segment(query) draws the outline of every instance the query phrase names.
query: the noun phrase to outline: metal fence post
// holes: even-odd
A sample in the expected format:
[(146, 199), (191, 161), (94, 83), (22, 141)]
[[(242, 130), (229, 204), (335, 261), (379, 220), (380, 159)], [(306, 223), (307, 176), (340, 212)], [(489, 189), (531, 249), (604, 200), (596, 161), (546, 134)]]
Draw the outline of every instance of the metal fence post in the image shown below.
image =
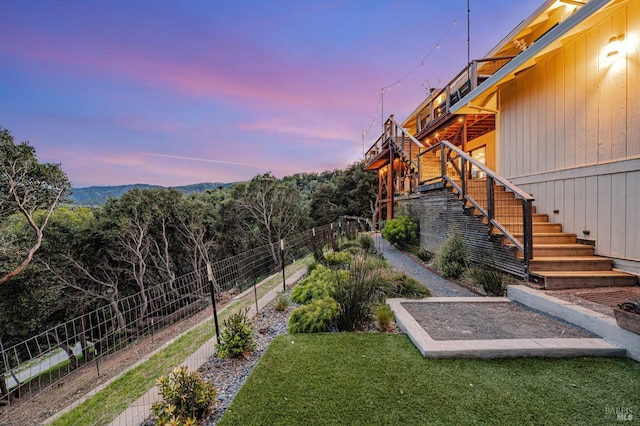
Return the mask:
[(215, 291), (214, 278), (211, 265), (208, 261), (207, 263), (207, 269), (208, 279), (210, 287), (210, 292), (212, 303), (214, 318), (215, 329), (217, 342), (220, 343), (219, 327), (218, 323), (217, 310), (215, 296)]
[(284, 240), (282, 239), (280, 240), (281, 256), (282, 271), (283, 287), (283, 292), (286, 292), (286, 286), (285, 265), (285, 259), (284, 244)]

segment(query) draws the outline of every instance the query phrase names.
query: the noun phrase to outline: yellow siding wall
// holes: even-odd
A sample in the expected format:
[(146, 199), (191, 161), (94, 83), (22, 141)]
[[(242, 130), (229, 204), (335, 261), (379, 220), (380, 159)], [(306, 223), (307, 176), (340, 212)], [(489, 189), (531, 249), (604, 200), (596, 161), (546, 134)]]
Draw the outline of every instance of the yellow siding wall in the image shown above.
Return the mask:
[[(617, 266), (640, 272), (640, 251), (640, 49), (640, 0), (635, 0), (578, 37), (564, 42), (564, 46), (500, 88), (499, 97), (502, 174), (534, 195), (538, 212), (548, 213), (551, 221), (560, 222), (566, 232), (574, 232), (581, 238), (595, 240), (597, 253), (619, 259)], [(626, 61), (622, 54), (613, 62), (602, 53), (610, 38), (623, 33), (627, 44)], [(582, 234), (587, 229), (590, 235)]]

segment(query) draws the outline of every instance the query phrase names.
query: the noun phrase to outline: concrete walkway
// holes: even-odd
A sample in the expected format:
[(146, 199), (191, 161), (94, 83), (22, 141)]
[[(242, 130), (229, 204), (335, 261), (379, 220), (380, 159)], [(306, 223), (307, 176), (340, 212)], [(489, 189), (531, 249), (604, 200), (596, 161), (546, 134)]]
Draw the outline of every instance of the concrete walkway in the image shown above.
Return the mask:
[(412, 259), (398, 250), (378, 233), (371, 235), (375, 242), (376, 247), (395, 270), (402, 271), (414, 278), (426, 286), (431, 291), (431, 295), (439, 297), (478, 297), (478, 295), (464, 287), (442, 277), (417, 263)]

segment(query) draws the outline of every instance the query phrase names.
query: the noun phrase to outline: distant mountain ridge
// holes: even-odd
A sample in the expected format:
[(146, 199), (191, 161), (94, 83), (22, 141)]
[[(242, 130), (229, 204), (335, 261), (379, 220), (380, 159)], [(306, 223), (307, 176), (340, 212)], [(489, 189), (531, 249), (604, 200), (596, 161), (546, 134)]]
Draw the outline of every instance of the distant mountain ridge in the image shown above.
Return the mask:
[[(130, 190), (137, 188), (143, 189), (158, 188), (163, 188), (168, 189), (168, 187), (158, 185), (138, 184), (129, 184), (131, 185), (108, 186), (93, 186), (82, 188), (72, 188), (72, 193), (69, 198), (75, 205), (94, 206), (100, 206), (104, 204), (109, 197), (118, 198)], [(207, 182), (174, 187), (173, 188), (180, 191), (185, 194), (196, 193), (202, 192), (232, 185), (232, 183), (226, 183), (216, 182), (214, 183)]]

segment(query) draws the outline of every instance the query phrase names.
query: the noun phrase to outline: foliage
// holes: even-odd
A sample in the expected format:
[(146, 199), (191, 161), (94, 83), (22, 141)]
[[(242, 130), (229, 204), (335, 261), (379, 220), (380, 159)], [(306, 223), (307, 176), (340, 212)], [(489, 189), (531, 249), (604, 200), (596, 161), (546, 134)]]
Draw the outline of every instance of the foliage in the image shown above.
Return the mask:
[[(35, 149), (26, 142), (15, 144), (12, 134), (6, 129), (0, 127), (0, 284), (5, 283), (25, 270), (42, 244), (45, 230), (56, 207), (65, 200), (70, 188), (70, 182), (59, 164), (41, 163), (37, 161)], [(17, 238), (11, 238), (13, 233), (7, 232), (7, 227), (16, 221), (17, 216), (26, 221), (28, 231), (23, 233)]]
[(358, 425), (369, 423), (384, 425), (533, 425), (599, 425), (624, 424), (605, 414), (612, 406), (633, 407), (635, 417), (640, 393), (640, 363), (628, 359), (599, 357), (484, 359), (435, 359), (426, 361), (406, 335), (375, 333), (331, 333), (276, 337), (218, 424), (224, 426), (243, 424), (309, 424)]
[(236, 200), (236, 210), (239, 214), (238, 218), (247, 232), (253, 233), (255, 238), (268, 246), (277, 269), (281, 262), (279, 250), (276, 246), (278, 242), (308, 227), (310, 223), (307, 206), (300, 191), (283, 181), (279, 180), (269, 173), (258, 175), (248, 182), (239, 184), (232, 187)]
[(220, 342), (216, 345), (218, 357), (222, 358), (231, 357), (241, 357), (247, 352), (255, 349), (256, 345), (253, 333), (253, 324), (247, 316), (248, 308), (230, 315), (224, 322), (224, 326), (220, 334)]
[(187, 368), (183, 366), (174, 369), (169, 375), (161, 377), (156, 381), (162, 401), (152, 405), (152, 414), (157, 417), (159, 425), (195, 425), (197, 419), (203, 419), (215, 403), (217, 391), (211, 383), (205, 382), (197, 371), (187, 373)]
[(418, 237), (419, 229), (417, 221), (411, 217), (407, 216), (399, 216), (396, 218), (386, 221), (384, 228), (382, 230), (382, 236), (396, 247), (401, 248), (406, 248), (416, 243)]
[(418, 247), (415, 251), (415, 253), (414, 253), (420, 260), (424, 262), (428, 262), (433, 259), (434, 255), (433, 253), (423, 248)]
[(283, 312), (287, 310), (289, 306), (289, 299), (282, 293), (280, 293), (277, 297), (275, 303), (275, 310), (279, 312)]
[(355, 255), (349, 266), (349, 273), (347, 277), (339, 276), (335, 287), (334, 296), (340, 307), (336, 321), (336, 325), (340, 331), (352, 331), (361, 328), (369, 319), (373, 305), (380, 301), (384, 294), (381, 290), (379, 268), (367, 261), (367, 255)]
[(315, 333), (327, 331), (334, 320), (337, 314), (339, 306), (337, 302), (330, 296), (325, 296), (327, 297), (314, 299), (308, 304), (297, 308), (291, 313), (288, 324), (288, 330), (290, 334), (301, 333)]
[(421, 298), (430, 296), (430, 292), (428, 288), (416, 280), (405, 273), (386, 268), (381, 270), (380, 275), (381, 286), (386, 296), (392, 298)]
[(489, 296), (505, 296), (506, 294), (507, 286), (514, 281), (514, 278), (493, 268), (473, 266), (465, 270), (463, 277), (464, 281), (476, 287), (482, 288), (485, 293)]
[(336, 274), (340, 275), (344, 275), (346, 271), (333, 271), (322, 265), (318, 265), (311, 273), (308, 277), (294, 287), (291, 294), (291, 300), (298, 303), (304, 304), (308, 304), (314, 299), (320, 299), (328, 296), (332, 296), (334, 290), (336, 278)]
[(338, 170), (330, 172), (325, 172), (316, 176), (318, 186), (312, 191), (309, 203), (311, 217), (315, 225), (320, 225), (333, 222), (344, 216), (367, 217), (373, 217), (377, 208), (378, 186), (378, 179), (376, 173), (364, 169), (364, 162), (360, 161), (351, 165), (345, 170)]
[(356, 240), (357, 244), (362, 248), (362, 250), (370, 254), (372, 254), (376, 253), (376, 251), (375, 244), (373, 238), (369, 235), (364, 233), (360, 233), (362, 234), (359, 234)]
[(466, 268), (466, 252), (464, 244), (459, 234), (455, 233), (449, 236), (443, 243), (439, 251), (436, 256), (434, 263), (436, 268), (444, 277), (456, 279), (460, 278)]
[(348, 251), (340, 251), (338, 252), (329, 252), (324, 255), (324, 260), (327, 265), (337, 267), (341, 267), (350, 263), (353, 257), (352, 253)]
[(393, 311), (389, 305), (385, 303), (380, 303), (374, 307), (374, 314), (379, 328), (384, 332), (388, 332), (392, 330), (393, 326), (394, 315)]

